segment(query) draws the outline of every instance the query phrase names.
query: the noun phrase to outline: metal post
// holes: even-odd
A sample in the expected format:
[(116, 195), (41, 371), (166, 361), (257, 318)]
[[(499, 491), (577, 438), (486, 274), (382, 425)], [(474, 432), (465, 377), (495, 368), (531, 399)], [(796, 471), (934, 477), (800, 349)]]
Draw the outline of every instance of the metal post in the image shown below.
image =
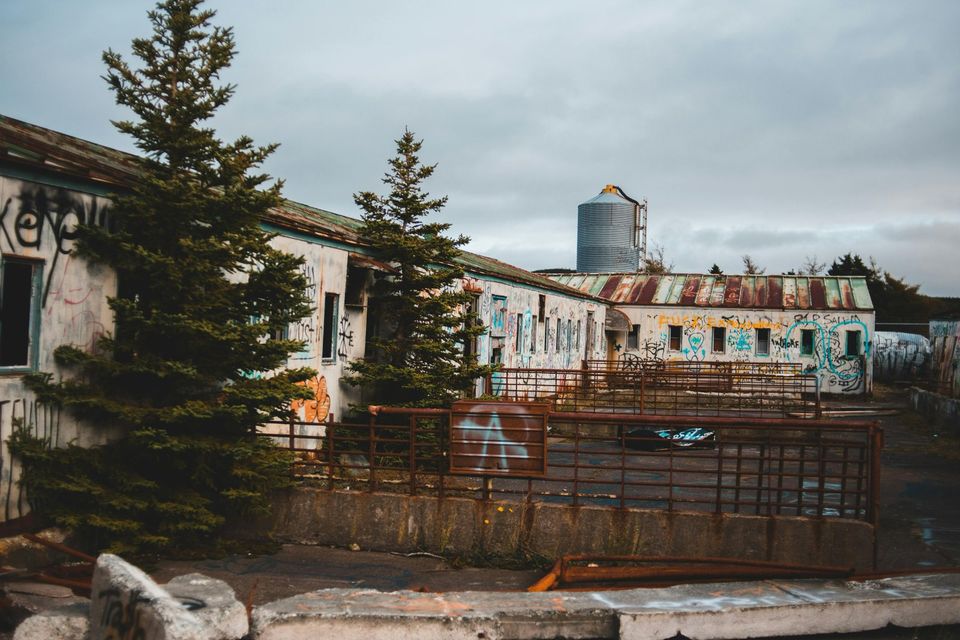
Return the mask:
[(409, 441), (409, 463), (410, 485), (410, 495), (416, 495), (416, 442), (417, 418), (415, 414), (411, 414), (410, 418)]

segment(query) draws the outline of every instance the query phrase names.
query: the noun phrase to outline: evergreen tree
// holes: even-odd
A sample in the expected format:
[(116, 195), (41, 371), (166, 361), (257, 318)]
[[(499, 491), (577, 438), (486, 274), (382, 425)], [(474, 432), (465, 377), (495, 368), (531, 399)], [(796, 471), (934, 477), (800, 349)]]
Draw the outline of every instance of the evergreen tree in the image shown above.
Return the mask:
[(109, 70), (105, 78), (119, 103), (132, 111), (136, 119), (114, 123), (145, 155), (142, 175), (129, 192), (113, 199), (111, 232), (90, 225), (79, 230), (78, 253), (91, 261), (111, 266), (118, 274), (119, 294), (109, 301), (115, 317), (116, 335), (103, 338), (93, 354), (66, 345), (55, 350), (56, 361), (75, 375), (59, 381), (46, 372), (32, 376), (29, 382), (43, 402), (59, 403), (94, 425), (121, 429), (122, 439), (102, 448), (50, 450), (21, 433), (14, 444), (24, 460), (29, 494), (39, 512), (88, 536), (93, 546), (119, 552), (170, 552), (214, 545), (232, 516), (263, 512), (268, 506), (266, 491), (287, 483), (289, 458), (253, 435), (257, 424), (288, 415), (289, 400), (307, 393), (297, 384), (310, 376), (310, 370), (278, 370), (301, 343), (267, 338), (310, 311), (299, 259), (274, 249), (259, 224), (262, 216), (279, 202), (280, 182), (260, 191), (270, 177), (255, 171), (276, 146), (256, 147), (247, 136), (225, 144), (204, 123), (233, 96), (235, 86), (219, 84), (220, 74), (235, 54), (232, 30), (209, 25), (215, 12), (201, 8), (202, 0), (164, 0), (149, 15), (154, 35), (132, 41), (132, 50), (143, 66), (135, 69), (110, 49), (102, 56)]
[(711, 267), (708, 273), (710, 274), (717, 275), (723, 275), (723, 272), (721, 268), (715, 263), (711, 266)]
[(349, 383), (363, 387), (372, 402), (408, 406), (445, 406), (470, 388), (475, 379), (491, 371), (466, 353), (462, 347), (485, 330), (467, 317), (466, 309), (472, 296), (455, 288), (465, 274), (456, 262), (460, 247), (469, 241), (464, 235), (453, 238), (443, 235), (451, 224), (426, 221), (427, 216), (440, 211), (446, 203), (446, 197), (432, 199), (422, 188), (422, 183), (432, 175), (437, 165), (421, 165), (418, 155), (422, 145), (408, 129), (397, 143), (397, 155), (389, 161), (390, 168), (382, 181), (390, 188), (386, 196), (367, 191), (354, 194), (355, 203), (363, 210), (362, 240), (370, 246), (376, 257), (392, 266), (394, 273), (375, 282), (371, 294), (372, 321), (379, 327), (379, 334), (367, 341), (368, 358), (350, 364)]

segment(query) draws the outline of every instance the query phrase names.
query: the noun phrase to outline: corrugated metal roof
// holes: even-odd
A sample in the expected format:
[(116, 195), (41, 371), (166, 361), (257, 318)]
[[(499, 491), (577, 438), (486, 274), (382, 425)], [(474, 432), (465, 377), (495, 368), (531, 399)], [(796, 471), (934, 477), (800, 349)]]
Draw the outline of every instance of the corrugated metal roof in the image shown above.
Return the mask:
[[(137, 156), (0, 114), (0, 162), (68, 175), (83, 179), (105, 183), (116, 189), (128, 188), (139, 175), (144, 159)], [(362, 225), (360, 220), (285, 199), (282, 206), (271, 210), (265, 218), (265, 222), (284, 228), (361, 247), (358, 233)], [(594, 295), (577, 288), (573, 288), (541, 274), (531, 272), (495, 259), (462, 250), (458, 261), (465, 270), (578, 297), (596, 299)]]
[(600, 297), (618, 305), (648, 305), (777, 309), (869, 310), (873, 308), (865, 278), (858, 276), (729, 275), (687, 274), (631, 274), (609, 273), (586, 274), (554, 273), (549, 276), (558, 282), (576, 287), (585, 292), (600, 291)]

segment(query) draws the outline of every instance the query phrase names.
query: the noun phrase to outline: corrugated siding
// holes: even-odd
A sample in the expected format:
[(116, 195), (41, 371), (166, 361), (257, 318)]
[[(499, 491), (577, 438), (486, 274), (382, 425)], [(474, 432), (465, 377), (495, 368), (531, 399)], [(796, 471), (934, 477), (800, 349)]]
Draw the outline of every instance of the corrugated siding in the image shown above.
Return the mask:
[(558, 274), (550, 277), (558, 282), (576, 287), (581, 291), (623, 305), (661, 305), (787, 309), (829, 309), (846, 310), (873, 309), (865, 279), (861, 277), (766, 275), (654, 274), (623, 273), (617, 274), (594, 274)]

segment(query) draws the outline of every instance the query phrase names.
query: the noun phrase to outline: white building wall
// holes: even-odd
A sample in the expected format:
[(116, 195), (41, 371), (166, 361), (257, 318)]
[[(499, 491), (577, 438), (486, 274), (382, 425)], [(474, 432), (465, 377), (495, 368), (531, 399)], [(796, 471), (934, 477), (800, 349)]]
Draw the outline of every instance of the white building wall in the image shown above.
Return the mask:
[[(606, 345), (603, 328), (606, 306), (599, 302), (499, 280), (481, 275), (472, 274), (465, 281), (465, 287), (479, 297), (479, 317), (488, 331), (478, 338), (477, 351), (479, 361), (484, 364), (498, 362), (505, 368), (542, 368), (579, 369), (584, 359), (605, 358)], [(541, 295), (543, 299), (543, 321), (540, 320)], [(588, 331), (588, 323), (594, 326)], [(588, 333), (592, 338), (588, 345)]]
[[(617, 306), (628, 316), (631, 325), (639, 325), (638, 343), (635, 348), (624, 342), (624, 352), (637, 354), (640, 358), (679, 361), (782, 363), (801, 363), (805, 370), (820, 376), (821, 391), (825, 393), (866, 393), (872, 388), (872, 365), (874, 330), (874, 314), (841, 311), (755, 310), (693, 307)], [(861, 331), (861, 358), (845, 356), (846, 331)], [(768, 355), (757, 354), (756, 344), (757, 329), (770, 329), (770, 347)], [(814, 351), (812, 355), (801, 355), (801, 333), (803, 329), (814, 330)], [(724, 353), (714, 353), (712, 341), (714, 327), (725, 327)], [(671, 351), (669, 337), (670, 325), (682, 327), (681, 348)]]
[[(39, 298), (35, 307), (40, 315), (31, 330), (31, 349), (38, 349), (38, 368), (59, 377), (65, 374), (55, 363), (53, 352), (60, 345), (74, 345), (88, 352), (94, 349), (98, 338), (113, 329), (112, 313), (106, 299), (116, 294), (116, 277), (110, 269), (92, 264), (74, 254), (73, 232), (78, 223), (106, 224), (110, 202), (103, 196), (0, 175), (0, 247), (5, 263), (12, 259), (30, 259), (41, 270)], [(17, 483), (20, 476), (20, 464), (10, 456), (6, 443), (16, 423), (25, 425), (36, 435), (50, 439), (52, 445), (61, 446), (71, 442), (83, 446), (104, 443), (110, 434), (98, 425), (80, 423), (67, 412), (41, 405), (23, 384), (23, 368), (0, 368), (0, 521), (26, 514), (29, 509)]]

